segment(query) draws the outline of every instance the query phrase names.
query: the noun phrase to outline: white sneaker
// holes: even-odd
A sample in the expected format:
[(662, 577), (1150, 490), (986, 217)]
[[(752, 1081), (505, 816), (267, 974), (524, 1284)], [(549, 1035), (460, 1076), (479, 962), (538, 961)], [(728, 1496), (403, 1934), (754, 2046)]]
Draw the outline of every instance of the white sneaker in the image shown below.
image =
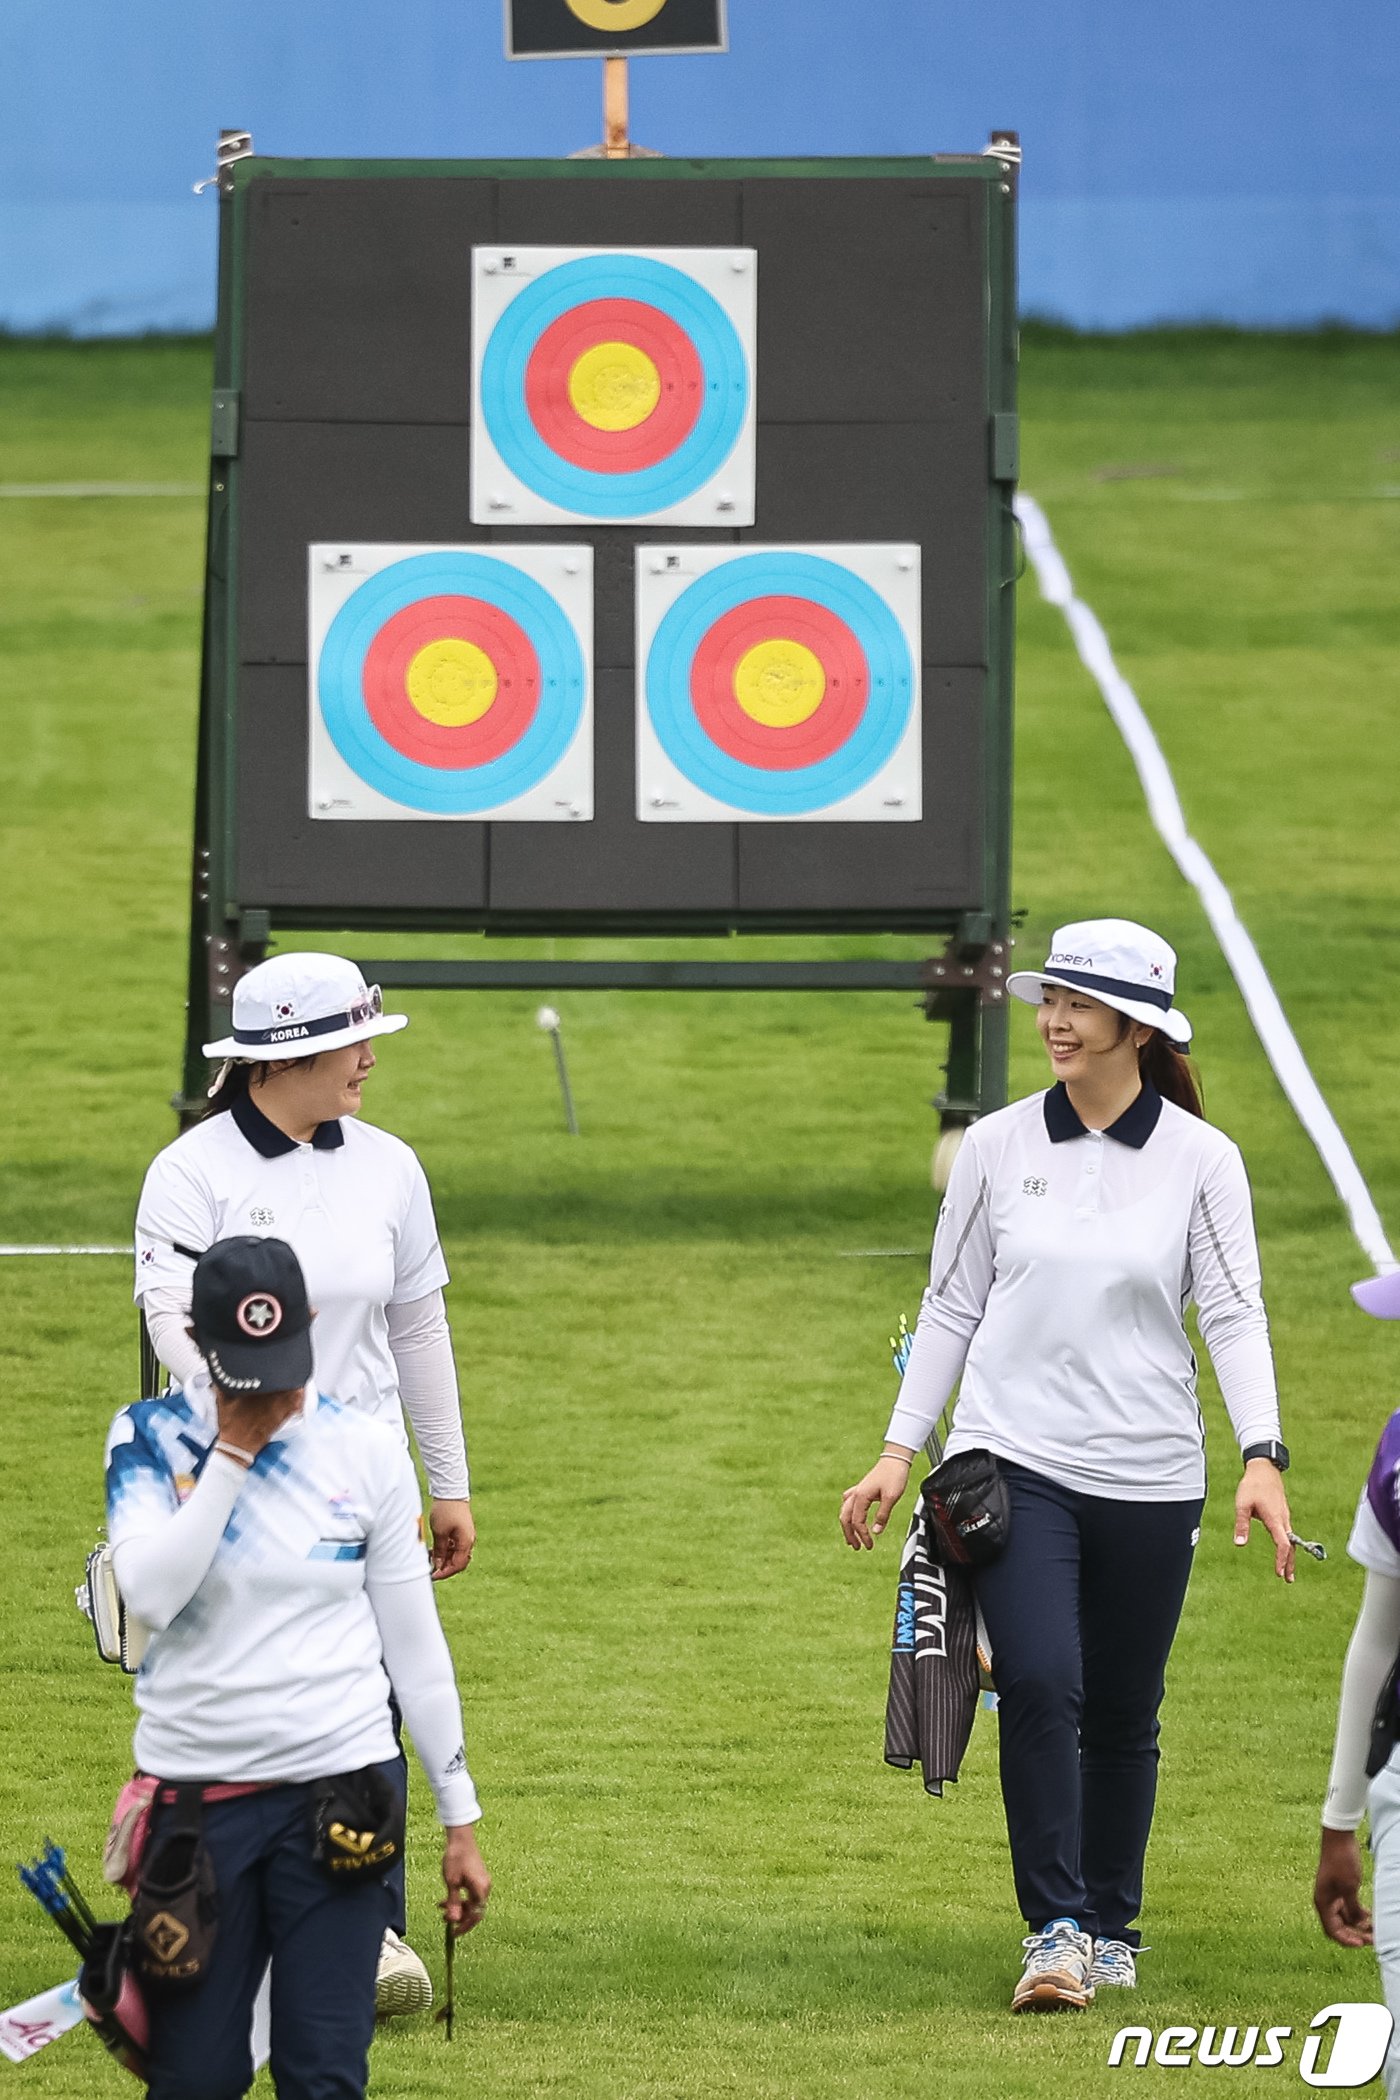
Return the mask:
[(1136, 1950), (1122, 1940), (1095, 1938), (1093, 1944), (1093, 1958), (1089, 1976), (1090, 1985), (1095, 1989), (1102, 1987), (1137, 1988)]
[(1090, 1975), (1095, 1946), (1089, 1935), (1079, 1930), (1072, 1918), (1055, 1919), (1041, 1932), (1031, 1934), (1022, 1941), (1026, 1954), (1022, 1975), (1012, 1999), (1012, 2012), (1085, 2008), (1095, 1994)]
[(377, 2019), (422, 2012), (431, 2007), (433, 1996), (432, 1983), (425, 1965), (416, 1953), (392, 1930), (386, 1930), (381, 1947), (376, 1980), (375, 2010)]

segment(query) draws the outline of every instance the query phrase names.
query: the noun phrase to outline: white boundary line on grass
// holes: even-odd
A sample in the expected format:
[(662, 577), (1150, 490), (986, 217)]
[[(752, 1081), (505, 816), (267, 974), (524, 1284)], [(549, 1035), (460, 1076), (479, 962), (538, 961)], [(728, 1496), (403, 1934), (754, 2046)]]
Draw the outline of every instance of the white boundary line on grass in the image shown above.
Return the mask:
[(1322, 1160), (1348, 1216), (1354, 1234), (1378, 1273), (1399, 1267), (1367, 1185), (1342, 1132), (1310, 1070), (1256, 948), (1239, 917), (1230, 894), (1204, 850), (1190, 834), (1174, 780), (1145, 711), (1116, 664), (1106, 633), (1092, 610), (1078, 597), (1043, 510), (1023, 491), (1014, 499), (1027, 553), (1044, 599), (1062, 611), (1082, 662), (1092, 676), (1132, 758), (1155, 827), (1183, 876), (1198, 894), (1279, 1083)]
[(0, 499), (42, 500), (61, 499), (184, 497), (204, 494), (204, 486), (198, 483), (144, 483), (77, 482), (73, 483), (0, 483)]
[(51, 1256), (132, 1256), (132, 1246), (88, 1245), (53, 1245), (41, 1244), (27, 1245), (15, 1244), (11, 1245), (0, 1245), (0, 1257)]

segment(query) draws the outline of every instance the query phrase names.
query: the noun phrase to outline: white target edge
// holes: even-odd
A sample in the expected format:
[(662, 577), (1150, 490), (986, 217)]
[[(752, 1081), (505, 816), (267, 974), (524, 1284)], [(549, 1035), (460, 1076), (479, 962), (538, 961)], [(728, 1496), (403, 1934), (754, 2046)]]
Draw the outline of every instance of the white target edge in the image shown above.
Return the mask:
[[(913, 543), (848, 543), (759, 545), (745, 542), (742, 546), (638, 546), (636, 552), (636, 724), (638, 821), (654, 823), (706, 822), (788, 824), (827, 822), (917, 822), (922, 820), (923, 748), (921, 672), (921, 549)], [(707, 794), (673, 763), (651, 722), (646, 689), (650, 650), (662, 619), (681, 594), (702, 575), (753, 554), (803, 554), (832, 561), (848, 569), (878, 593), (896, 617), (908, 646), (913, 675), (912, 705), (905, 730), (883, 766), (863, 788), (808, 813), (752, 812)]]
[[(636, 524), (732, 527), (754, 524), (756, 500), (757, 250), (749, 248), (688, 248), (507, 246), (497, 245), (472, 249), (472, 390), (469, 515), (473, 523), (492, 525), (584, 523), (605, 526)], [(738, 334), (746, 365), (749, 395), (737, 441), (718, 472), (682, 501), (660, 509), (606, 517), (557, 505), (521, 481), (504, 462), (489, 433), (481, 399), (481, 367), (490, 335), (521, 289), (548, 271), (571, 261), (621, 255), (666, 264), (689, 276), (714, 297)]]
[[(593, 737), (593, 549), (590, 545), (510, 546), (447, 543), (407, 544), (333, 542), (308, 545), (308, 696), (309, 718), (308, 811), (313, 820), (447, 823), (513, 821), (587, 822), (594, 816)], [(482, 556), (525, 574), (551, 594), (573, 627), (584, 665), (584, 702), (576, 735), (555, 767), (531, 790), (506, 802), (471, 811), (442, 813), (420, 810), (400, 802), (372, 787), (341, 757), (325, 725), (318, 693), (321, 652), (334, 618), (362, 584), (391, 565), (411, 557), (446, 553)]]

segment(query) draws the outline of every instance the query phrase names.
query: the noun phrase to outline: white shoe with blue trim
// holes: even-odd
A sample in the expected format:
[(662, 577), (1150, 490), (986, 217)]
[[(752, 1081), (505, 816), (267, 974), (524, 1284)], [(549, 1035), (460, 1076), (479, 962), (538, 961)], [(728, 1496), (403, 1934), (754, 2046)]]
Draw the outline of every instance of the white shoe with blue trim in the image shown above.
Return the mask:
[(1136, 1950), (1124, 1941), (1107, 1938), (1095, 1938), (1093, 1944), (1093, 1959), (1089, 1977), (1090, 1984), (1095, 1988), (1107, 1987), (1133, 1989), (1137, 1986)]
[(1026, 1951), (1023, 1972), (1012, 1998), (1012, 2012), (1084, 2009), (1095, 1995), (1090, 1976), (1095, 1944), (1071, 1917), (1052, 1920), (1043, 1931), (1029, 1935), (1022, 1943)]

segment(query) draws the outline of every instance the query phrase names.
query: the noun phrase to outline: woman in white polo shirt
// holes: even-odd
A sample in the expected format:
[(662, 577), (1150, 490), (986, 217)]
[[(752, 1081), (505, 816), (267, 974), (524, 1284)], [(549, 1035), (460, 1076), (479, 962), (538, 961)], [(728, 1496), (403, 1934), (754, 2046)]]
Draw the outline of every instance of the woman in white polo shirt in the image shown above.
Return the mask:
[[(152, 1638), (135, 1685), (137, 1766), (153, 1798), (134, 1921), (139, 1964), (150, 1981), (150, 2100), (239, 2100), (254, 2079), (249, 2025), (260, 1978), (272, 1959), (271, 2050), (273, 2083), (282, 2100), (355, 2100), (366, 2091), (377, 1959), (393, 1900), (383, 1862), (402, 1846), (403, 1777), (390, 1718), (390, 1684), (403, 1706), (443, 1824), (443, 1913), (455, 1933), (480, 1921), (491, 1886), (473, 1831), (480, 1812), (466, 1760), (460, 1704), (428, 1577), (416, 1474), (396, 1429), (317, 1393), (312, 1374), (312, 1311), (296, 1255), (276, 1236), (235, 1235), (205, 1252), (192, 1275), (192, 1323), (212, 1380), (119, 1411), (106, 1445), (107, 1515), (117, 1581)], [(200, 1946), (194, 1928), (210, 1922), (207, 1902), (170, 1911), (191, 1868), (184, 1834), (195, 1805), (218, 1903), (211, 1944)], [(170, 1961), (196, 1952), (204, 1973), (164, 1989)]]
[(842, 1500), (841, 1528), (852, 1547), (870, 1547), (906, 1487), (912, 1462), (961, 1378), (948, 1452), (992, 1452), (1010, 1492), (1010, 1535), (999, 1557), (973, 1573), (998, 1687), (1001, 1778), (1018, 1900), (1031, 1931), (1013, 2010), (1085, 2006), (1097, 1987), (1134, 1985), (1143, 1864), (1155, 1800), (1158, 1722), (1166, 1661), (1182, 1606), (1205, 1493), (1204, 1432), (1184, 1311), (1193, 1300), (1245, 1464), (1235, 1503), (1235, 1543), (1243, 1544), (1256, 1517), (1274, 1537), (1278, 1576), (1294, 1576), (1277, 1398), (1246, 1174), (1236, 1145), (1206, 1122), (1185, 1054), (1191, 1025), (1172, 1005), (1176, 954), (1162, 939), (1132, 922), (1102, 919), (1059, 928), (1043, 971), (1013, 974), (1007, 989), (1035, 1007), (1054, 1078), (1051, 1089), (984, 1117), (967, 1130), (942, 1204), (915, 1342), (880, 1460)]
[[(294, 1247), (318, 1312), (314, 1335), (316, 1385), (343, 1405), (385, 1421), (401, 1435), (407, 1412), (429, 1480), (433, 1575), (447, 1578), (466, 1566), (475, 1543), (458, 1386), (443, 1296), (447, 1275), (426, 1177), (412, 1149), (390, 1133), (358, 1120), (363, 1084), (376, 1063), (372, 1040), (407, 1026), (407, 1016), (384, 1014), (378, 988), (368, 988), (354, 963), (321, 953), (292, 953), (263, 962), (236, 984), (230, 1037), (205, 1046), (205, 1055), (226, 1060), (203, 1120), (159, 1153), (147, 1172), (136, 1217), (136, 1289), (158, 1357), (181, 1387), (203, 1375), (203, 1362), (187, 1331), (194, 1262), (213, 1242), (238, 1234), (276, 1235)], [(426, 1968), (402, 1942), (402, 1914), (386, 1938), (380, 1986), (380, 2013), (421, 2011), (432, 1996)]]

